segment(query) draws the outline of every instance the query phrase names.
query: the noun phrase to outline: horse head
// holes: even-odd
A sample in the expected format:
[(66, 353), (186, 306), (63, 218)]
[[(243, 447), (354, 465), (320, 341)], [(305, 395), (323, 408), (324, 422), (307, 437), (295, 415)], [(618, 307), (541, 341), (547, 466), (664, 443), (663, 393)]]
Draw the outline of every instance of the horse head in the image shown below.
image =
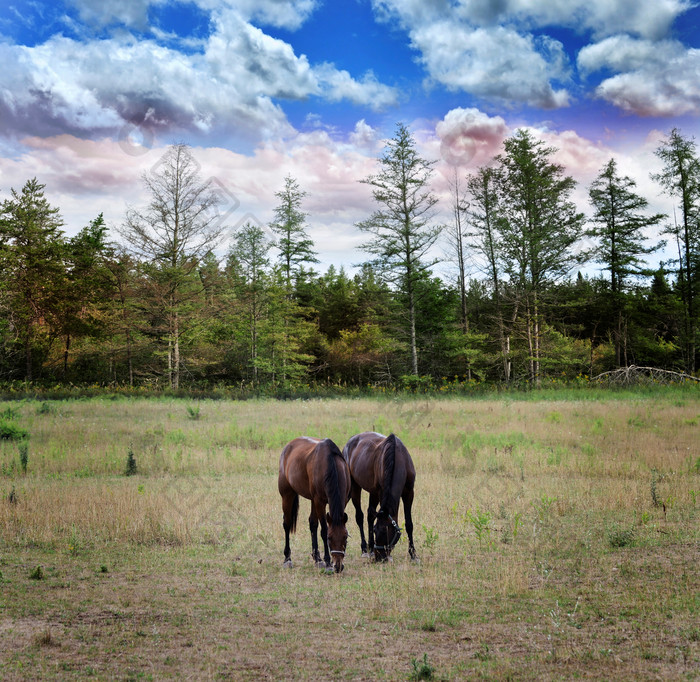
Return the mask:
[(390, 555), (393, 548), (399, 541), (401, 534), (401, 529), (388, 511), (384, 509), (380, 509), (377, 513), (376, 522), (374, 526), (374, 557), (375, 561), (385, 562), (390, 560)]
[(331, 517), (330, 513), (326, 513), (326, 517), (328, 533), (327, 535), (332, 564), (336, 573), (342, 572), (344, 567), (344, 559), (348, 536), (346, 525), (348, 518), (347, 514), (343, 512), (342, 523), (334, 524)]

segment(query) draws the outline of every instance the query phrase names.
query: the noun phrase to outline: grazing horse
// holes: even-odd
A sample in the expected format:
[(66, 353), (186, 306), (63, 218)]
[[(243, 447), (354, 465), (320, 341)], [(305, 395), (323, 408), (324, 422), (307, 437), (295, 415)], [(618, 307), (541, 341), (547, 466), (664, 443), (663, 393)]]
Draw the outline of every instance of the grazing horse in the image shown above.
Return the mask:
[[(376, 561), (388, 561), (393, 548), (400, 539), (401, 530), (397, 522), (399, 499), (403, 500), (405, 524), (409, 542), (408, 551), (411, 559), (417, 559), (413, 541), (413, 526), (411, 511), (414, 495), (415, 470), (410, 454), (400, 439), (393, 434), (386, 436), (373, 432), (365, 432), (352, 437), (345, 446), (343, 455), (349, 463), (352, 480), (351, 495), (361, 536), (362, 556), (374, 555)], [(366, 542), (363, 527), (363, 514), (361, 506), (361, 494), (363, 489), (369, 492), (368, 523), (369, 549)], [(379, 512), (375, 510), (379, 503)]]
[[(350, 496), (351, 480), (348, 464), (336, 444), (330, 439), (323, 440), (307, 437), (299, 437), (288, 443), (281, 453), (279, 466), (278, 487), (282, 499), (283, 523), (285, 534), (284, 565), (291, 568), (290, 532), (295, 532), (299, 507), (299, 495), (311, 500), (311, 510), (309, 521), (312, 543), (312, 558), (318, 566), (340, 573), (344, 568), (343, 564), (348, 534), (346, 527), (348, 517), (344, 510)], [(319, 521), (324, 548), (323, 562), (319, 553), (317, 534)], [(326, 504), (330, 510), (326, 514)]]

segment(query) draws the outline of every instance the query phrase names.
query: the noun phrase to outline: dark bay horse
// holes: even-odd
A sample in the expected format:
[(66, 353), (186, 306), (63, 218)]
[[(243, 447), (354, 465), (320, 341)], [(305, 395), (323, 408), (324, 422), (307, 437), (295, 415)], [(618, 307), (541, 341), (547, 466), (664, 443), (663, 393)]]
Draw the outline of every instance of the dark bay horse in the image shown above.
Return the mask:
[[(309, 518), (309, 525), (312, 541), (312, 557), (317, 566), (334, 570), (338, 573), (342, 571), (348, 534), (346, 527), (348, 517), (344, 510), (350, 497), (351, 479), (348, 465), (336, 444), (330, 439), (323, 440), (307, 437), (299, 437), (286, 444), (281, 454), (279, 466), (278, 487), (282, 499), (283, 515), (283, 525), (285, 533), (284, 565), (291, 567), (290, 533), (296, 530), (300, 495), (311, 500), (311, 512)], [(318, 547), (317, 530), (320, 522), (325, 554), (322, 561)], [(330, 510), (326, 514), (326, 504)]]
[[(349, 463), (352, 480), (351, 495), (361, 536), (361, 548), (363, 556), (374, 553), (375, 561), (387, 561), (393, 548), (399, 540), (401, 531), (396, 520), (399, 507), (399, 499), (403, 500), (405, 524), (409, 542), (408, 551), (411, 559), (417, 559), (413, 541), (413, 526), (411, 511), (414, 496), (415, 468), (408, 450), (398, 437), (393, 434), (386, 436), (373, 432), (365, 432), (352, 437), (345, 446), (343, 455)], [(363, 526), (364, 519), (361, 504), (361, 494), (363, 489), (369, 492), (368, 523), (369, 549), (366, 543)]]

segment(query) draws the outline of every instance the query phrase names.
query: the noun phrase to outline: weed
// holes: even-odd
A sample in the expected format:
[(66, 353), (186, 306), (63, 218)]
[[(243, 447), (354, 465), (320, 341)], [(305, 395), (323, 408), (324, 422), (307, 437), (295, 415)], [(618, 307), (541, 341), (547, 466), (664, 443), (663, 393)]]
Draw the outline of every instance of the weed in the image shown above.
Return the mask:
[(658, 472), (654, 467), (652, 470), (652, 478), (650, 486), (652, 501), (654, 507), (660, 507), (662, 503), (658, 496), (657, 485), (659, 478)]
[(491, 513), (487, 511), (482, 511), (478, 506), (474, 512), (468, 509), (464, 517), (465, 522), (469, 522), (473, 527), (480, 545), (485, 542), (488, 546), (490, 544), (491, 532)]
[(474, 651), (473, 658), (478, 660), (484, 662), (489, 660), (491, 656), (489, 647), (486, 643), (482, 643), (475, 653)]
[(18, 445), (19, 452), (20, 462), (22, 473), (26, 475), (27, 471), (28, 463), (28, 444), (25, 440)]
[(189, 420), (199, 420), (201, 417), (200, 405), (193, 406), (187, 405), (186, 408)]
[(132, 448), (130, 446), (128, 453), (125, 474), (127, 476), (135, 475), (137, 472), (137, 465), (134, 453)]
[(16, 420), (20, 415), (20, 411), (16, 408), (11, 406), (7, 406), (7, 407), (0, 411), (0, 419), (5, 420)]
[(28, 431), (17, 426), (10, 422), (0, 421), (0, 440), (19, 441), (26, 439), (29, 437)]
[(8, 496), (8, 502), (11, 504), (17, 504), (17, 495), (14, 486), (13, 487)]
[(533, 502), (533, 503), (539, 522), (544, 524), (548, 521), (551, 513), (551, 509), (553, 505), (557, 500), (557, 498), (548, 496), (543, 494), (539, 500)]
[(634, 528), (628, 528), (626, 529), (615, 526), (608, 530), (607, 536), (610, 547), (615, 548), (620, 548), (632, 545), (635, 538), (635, 532)]
[(59, 646), (59, 644), (54, 638), (52, 634), (51, 629), (47, 627), (41, 632), (36, 634), (34, 638), (34, 643), (39, 647), (48, 647)]
[(30, 573), (29, 577), (30, 579), (39, 581), (44, 579), (44, 573), (42, 567), (39, 565), (35, 567), (35, 569)]
[(424, 524), (423, 529), (426, 535), (424, 544), (427, 549), (430, 550), (433, 548), (437, 541), (439, 536), (437, 532), (434, 529), (426, 527)]
[(51, 403), (47, 402), (43, 402), (36, 408), (36, 413), (39, 415), (47, 415), (52, 414), (56, 412), (56, 407)]
[(434, 667), (430, 664), (426, 653), (424, 653), (422, 660), (416, 659), (412, 659), (413, 671), (410, 678), (412, 680), (429, 680), (434, 679), (435, 672)]

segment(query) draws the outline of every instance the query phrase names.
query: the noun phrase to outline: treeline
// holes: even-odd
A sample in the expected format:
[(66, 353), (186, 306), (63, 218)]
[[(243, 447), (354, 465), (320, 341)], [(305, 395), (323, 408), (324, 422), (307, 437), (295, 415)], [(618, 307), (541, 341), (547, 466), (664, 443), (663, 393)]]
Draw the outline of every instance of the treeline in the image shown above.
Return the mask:
[[(664, 169), (654, 180), (677, 204), (676, 218), (650, 214), (632, 179), (621, 175), (614, 160), (607, 163), (589, 189), (590, 213), (586, 218), (570, 200), (576, 184), (553, 159), (556, 152), (523, 129), (505, 141), (502, 153), (466, 178), (454, 174), (450, 225), (435, 223), (437, 200), (430, 187), (432, 163), (420, 157), (408, 128), (400, 124), (378, 161), (378, 173), (361, 180), (371, 188), (377, 210), (356, 226), (368, 237), (363, 247), (370, 257), (355, 275), (330, 267), (323, 275), (313, 269), (318, 260), (303, 208), (306, 194), (292, 176), (275, 195), (274, 219), (270, 225), (247, 223), (224, 245), (225, 229), (217, 205), (221, 197), (200, 176), (188, 146), (175, 144), (143, 180), (151, 200), (145, 208), (127, 211), (117, 239), (110, 237), (101, 214), (71, 239), (65, 235), (59, 209), (47, 202), (43, 185), (33, 178), (0, 203), (0, 381), (65, 382), (177, 388), (218, 385), (283, 388), (313, 383), (402, 387), (489, 382), (540, 384), (545, 379), (591, 375), (633, 364), (696, 372), (700, 262), (700, 168), (695, 143), (675, 129), (656, 151)], [(458, 273), (452, 282), (434, 276), (437, 239)], [(665, 237), (678, 257), (651, 272), (645, 264)], [(601, 266), (601, 277), (583, 277), (580, 270), (591, 262)]]

